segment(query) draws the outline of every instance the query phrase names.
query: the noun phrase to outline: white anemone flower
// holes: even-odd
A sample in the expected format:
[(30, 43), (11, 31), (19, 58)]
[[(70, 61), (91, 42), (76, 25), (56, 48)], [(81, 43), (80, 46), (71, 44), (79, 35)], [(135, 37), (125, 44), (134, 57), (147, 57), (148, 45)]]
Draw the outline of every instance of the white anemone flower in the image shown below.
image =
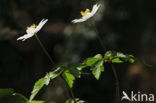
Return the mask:
[(83, 11), (80, 12), (82, 16), (80, 19), (76, 19), (72, 20), (72, 23), (76, 23), (83, 22), (87, 20), (93, 16), (94, 16), (95, 12), (96, 13), (100, 6), (100, 4), (95, 4), (90, 12), (90, 9), (85, 9), (87, 10)]
[(30, 38), (36, 34), (40, 29), (41, 31), (41, 29), (45, 24), (48, 20), (49, 19), (42, 19), (38, 25), (33, 24), (30, 26), (28, 26), (26, 32), (27, 34), (24, 35), (18, 38), (17, 40), (21, 40), (24, 41), (29, 38)]

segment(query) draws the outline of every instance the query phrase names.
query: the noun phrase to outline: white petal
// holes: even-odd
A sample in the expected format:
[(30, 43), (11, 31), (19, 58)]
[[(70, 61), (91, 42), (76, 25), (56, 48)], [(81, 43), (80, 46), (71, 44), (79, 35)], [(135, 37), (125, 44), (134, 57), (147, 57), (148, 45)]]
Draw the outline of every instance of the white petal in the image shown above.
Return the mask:
[(35, 30), (36, 33), (43, 27), (48, 20), (49, 19), (44, 19), (46, 20), (42, 19), (38, 25)]
[(24, 41), (29, 38), (33, 36), (35, 34), (26, 34), (18, 38), (16, 39), (18, 40), (20, 40)]
[(79, 19), (76, 19), (72, 20), (72, 23), (76, 23), (83, 22), (86, 20), (82, 18)]
[(100, 6), (100, 4), (95, 4), (92, 9), (91, 14), (94, 15), (96, 13)]
[(72, 20), (72, 23), (78, 23), (83, 22), (87, 20), (93, 16), (94, 16), (95, 12), (96, 13), (100, 6), (100, 4), (95, 4), (93, 7), (91, 12), (86, 14), (86, 15), (79, 19), (76, 19)]
[(34, 36), (34, 34), (38, 32), (45, 24), (48, 20), (49, 19), (42, 19), (36, 28), (31, 27), (26, 30), (26, 33), (28, 33), (18, 38), (17, 40), (21, 40), (24, 41), (29, 38), (33, 36)]

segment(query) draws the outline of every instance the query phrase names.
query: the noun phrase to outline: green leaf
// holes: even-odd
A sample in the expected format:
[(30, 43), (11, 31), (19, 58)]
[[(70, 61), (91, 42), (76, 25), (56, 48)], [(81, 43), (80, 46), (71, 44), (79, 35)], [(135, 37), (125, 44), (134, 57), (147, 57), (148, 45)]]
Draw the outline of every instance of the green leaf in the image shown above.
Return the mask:
[(15, 94), (13, 89), (0, 89), (0, 103), (27, 103), (28, 101), (28, 99), (21, 94), (17, 93), (16, 92)]
[(73, 85), (75, 79), (74, 75), (73, 75), (68, 71), (70, 70), (68, 70), (64, 71), (64, 73), (62, 75), (70, 88), (74, 87), (73, 86)]
[(125, 57), (120, 57), (121, 60), (125, 62), (127, 62), (134, 63), (135, 61), (135, 59), (133, 55), (126, 54)]
[(92, 73), (97, 80), (99, 80), (101, 73), (102, 72), (104, 72), (103, 60), (101, 60), (97, 63), (91, 68), (92, 72)]
[(129, 61), (130, 63), (134, 63), (136, 61), (134, 59), (130, 58)]
[[(66, 100), (66, 103), (75, 103), (75, 101), (73, 99), (70, 99)], [(76, 102), (77, 103), (85, 103), (85, 101), (81, 100), (78, 98), (76, 98)]]
[(81, 68), (80, 68), (76, 66), (71, 65), (67, 67), (70, 73), (74, 75), (75, 77), (80, 78), (81, 76)]
[(104, 56), (105, 59), (109, 59), (118, 58), (126, 58), (126, 55), (120, 52), (112, 51), (107, 51)]
[(38, 80), (35, 84), (32, 92), (31, 91), (30, 101), (29, 99), (30, 103), (36, 95), (44, 85), (48, 85), (48, 84), (50, 80), (50, 78), (42, 78)]
[(83, 70), (82, 69), (87, 67), (86, 64), (85, 66), (83, 62), (77, 69), (79, 70)]
[(126, 55), (120, 52), (117, 52), (116, 55), (116, 57), (122, 58), (126, 58)]
[[(104, 69), (103, 62), (103, 58), (101, 54), (97, 54), (96, 56), (88, 58), (83, 62), (83, 66), (86, 67), (84, 66), (88, 67), (87, 66), (91, 67), (92, 73), (97, 80), (98, 80), (101, 74), (102, 71), (103, 73)], [(80, 68), (81, 68), (81, 67), (80, 66)]]
[(30, 102), (28, 103), (45, 103), (45, 101), (38, 101), (34, 100)]
[(112, 63), (123, 63), (123, 61), (122, 61), (118, 58), (114, 58), (116, 59), (112, 59)]
[(44, 85), (48, 85), (50, 81), (50, 80), (55, 78), (62, 73), (64, 69), (60, 67), (57, 68), (57, 69), (52, 72), (47, 73), (46, 76), (38, 80), (35, 84), (32, 93), (31, 91), (31, 95), (29, 101), (30, 102), (31, 102), (37, 94), (41, 89), (41, 87), (42, 89)]
[(0, 89), (0, 98), (2, 98), (6, 96), (11, 95), (15, 92), (14, 91), (13, 89)]
[(117, 56), (117, 52), (113, 51), (107, 51), (104, 56), (104, 59), (111, 59)]
[(126, 54), (120, 53), (122, 52), (111, 51), (107, 51), (105, 54), (104, 59), (107, 59), (112, 60), (112, 63), (120, 63), (127, 62), (127, 61), (131, 63), (134, 63), (135, 61), (135, 59), (133, 55)]
[(92, 66), (93, 65), (100, 60), (102, 60), (103, 59), (101, 54), (98, 54), (95, 56), (87, 59), (84, 64), (88, 66)]
[(135, 61), (135, 59), (133, 55), (129, 55), (129, 60), (127, 60), (131, 63), (134, 63)]

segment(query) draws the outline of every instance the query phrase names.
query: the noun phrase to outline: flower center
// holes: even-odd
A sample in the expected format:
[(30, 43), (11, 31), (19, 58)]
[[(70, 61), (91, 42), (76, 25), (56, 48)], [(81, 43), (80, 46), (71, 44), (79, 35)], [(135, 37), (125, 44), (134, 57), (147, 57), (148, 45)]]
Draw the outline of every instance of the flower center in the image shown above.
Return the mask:
[(87, 13), (90, 13), (90, 9), (85, 9), (87, 10), (83, 11), (80, 12), (82, 16), (86, 16)]
[(27, 26), (27, 29), (32, 28), (36, 28), (38, 26), (34, 24), (30, 25), (32, 26)]

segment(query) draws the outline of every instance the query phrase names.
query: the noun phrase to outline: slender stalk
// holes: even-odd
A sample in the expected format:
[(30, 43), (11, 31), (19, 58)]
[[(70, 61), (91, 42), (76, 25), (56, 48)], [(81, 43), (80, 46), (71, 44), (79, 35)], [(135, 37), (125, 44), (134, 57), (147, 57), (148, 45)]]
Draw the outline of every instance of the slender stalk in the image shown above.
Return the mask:
[(113, 72), (115, 77), (116, 85), (116, 103), (120, 103), (120, 92), (119, 85), (119, 81), (116, 70), (113, 64), (111, 64)]
[[(119, 82), (116, 70), (113, 64), (111, 64), (113, 72), (115, 77), (116, 85), (116, 103), (120, 103), (120, 95)], [(104, 50), (105, 52), (106, 50), (106, 49), (104, 45), (103, 41), (100, 36), (97, 30), (96, 31), (96, 27), (95, 26), (95, 31), (97, 35), (99, 41), (101, 45)]]
[(74, 103), (77, 103), (75, 98), (74, 95), (74, 94), (71, 88), (69, 86), (69, 90), (74, 101)]
[[(45, 47), (42, 43), (36, 33), (35, 36), (37, 40), (45, 54), (53, 65), (55, 66), (55, 63), (52, 58), (49, 54), (45, 48)], [(74, 102), (76, 103), (76, 100), (73, 93), (71, 88), (70, 88), (68, 85), (69, 89), (72, 99), (74, 99)], [(66, 81), (60, 76), (59, 75), (60, 79), (62, 79), (66, 84)], [(66, 91), (66, 89), (64, 87), (63, 85), (63, 87), (65, 90)], [(67, 94), (68, 93), (66, 93), (66, 94)]]
[(65, 85), (61, 88), (63, 88), (68, 99), (69, 97), (70, 99), (70, 96), (67, 88), (64, 80), (61, 76), (57, 76), (59, 77), (56, 79), (59, 79), (55, 81), (58, 81), (61, 85)]
[(36, 33), (35, 36), (37, 40), (45, 54), (53, 65), (55, 65), (54, 61), (53, 60), (49, 54), (40, 40), (37, 35)]
[(106, 50), (106, 49), (104, 45), (103, 41), (100, 36), (96, 28), (95, 31), (97, 35), (99, 41), (101, 45), (104, 50), (105, 52)]

